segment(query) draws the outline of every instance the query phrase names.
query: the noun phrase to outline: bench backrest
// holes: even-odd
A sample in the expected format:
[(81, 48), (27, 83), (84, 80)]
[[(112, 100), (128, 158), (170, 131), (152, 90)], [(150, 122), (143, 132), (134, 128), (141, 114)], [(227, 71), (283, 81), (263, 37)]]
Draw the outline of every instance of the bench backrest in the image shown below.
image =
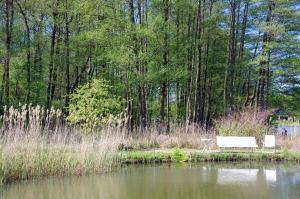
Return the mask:
[(217, 136), (217, 145), (221, 148), (229, 147), (232, 148), (254, 148), (258, 147), (256, 143), (255, 137), (248, 137), (230, 136)]
[(275, 135), (265, 135), (264, 143), (264, 147), (275, 147)]

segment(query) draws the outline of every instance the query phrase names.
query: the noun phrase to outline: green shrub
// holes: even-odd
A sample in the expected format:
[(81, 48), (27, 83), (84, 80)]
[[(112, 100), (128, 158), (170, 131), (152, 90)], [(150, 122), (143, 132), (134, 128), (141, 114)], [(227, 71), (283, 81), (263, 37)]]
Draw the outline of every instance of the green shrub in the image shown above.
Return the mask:
[(187, 160), (188, 158), (186, 154), (180, 149), (179, 148), (175, 148), (173, 154), (173, 159), (177, 162), (182, 162)]
[(290, 151), (285, 147), (282, 152), (283, 157), (286, 159), (290, 159), (292, 155)]
[(117, 96), (113, 95), (109, 92), (109, 88), (108, 84), (105, 80), (99, 79), (95, 79), (91, 82), (77, 89), (75, 93), (71, 95), (70, 112), (70, 116), (66, 119), (70, 122), (74, 124), (79, 124), (87, 130), (86, 132), (90, 132), (94, 126), (101, 126), (107, 123), (113, 122), (117, 119), (117, 115), (121, 113), (121, 100)]

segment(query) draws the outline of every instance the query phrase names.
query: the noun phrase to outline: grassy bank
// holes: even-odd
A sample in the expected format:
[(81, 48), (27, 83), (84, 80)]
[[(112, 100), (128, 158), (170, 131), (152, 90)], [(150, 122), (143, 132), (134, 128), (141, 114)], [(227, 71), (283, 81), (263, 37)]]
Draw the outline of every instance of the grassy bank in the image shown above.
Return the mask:
[[(299, 136), (295, 137), (280, 138), (276, 139), (280, 149), (277, 153), (263, 153), (258, 150), (253, 153), (246, 151), (234, 151), (221, 153), (217, 152), (211, 153), (200, 153), (203, 147), (201, 139), (205, 136), (203, 134), (177, 133), (166, 135), (163, 134), (159, 135), (150, 133), (146, 136), (136, 137), (126, 136), (122, 133), (108, 131), (97, 137), (89, 136), (79, 136), (78, 138), (76, 133), (69, 134), (62, 132), (54, 134), (50, 137), (39, 136), (39, 134), (33, 134), (14, 136), (3, 138), (0, 143), (0, 184), (46, 176), (82, 175), (92, 173), (100, 173), (105, 172), (123, 164), (141, 164), (152, 163), (175, 162), (199, 162), (208, 161), (212, 162), (225, 161), (291, 161), (300, 162), (300, 152), (298, 149), (300, 141)], [(215, 143), (212, 150), (217, 150)], [(213, 134), (210, 138), (214, 139)]]
[[(88, 145), (67, 145), (63, 146), (55, 145), (49, 145), (33, 143), (17, 144), (2, 147), (2, 157), (0, 160), (0, 174), (1, 184), (22, 180), (46, 176), (82, 175), (92, 173), (98, 173), (105, 172), (116, 166), (120, 166), (123, 164), (143, 164), (152, 163), (175, 162), (198, 162), (243, 161), (269, 161), (273, 162), (282, 161), (291, 161), (300, 162), (300, 152), (291, 152), (284, 150), (276, 153), (246, 152), (223, 152), (203, 153), (199, 150), (173, 149), (138, 151), (117, 151), (115, 146), (106, 145), (105, 148), (100, 149), (94, 146)], [(106, 143), (102, 142), (100, 143), (102, 146)]]
[(0, 185), (16, 181), (29, 179), (38, 177), (49, 176), (80, 175), (91, 173), (97, 173), (106, 172), (116, 165), (118, 165), (119, 160), (117, 155), (119, 143), (117, 139), (113, 137), (108, 137), (97, 140), (91, 140), (83, 141), (80, 143), (71, 143), (67, 144), (57, 143), (47, 143), (46, 139), (34, 140), (25, 140), (22, 142), (19, 141), (6, 143), (1, 146), (0, 165)]
[[(2, 117), (2, 124), (0, 119), (0, 144), (0, 184), (46, 176), (80, 175), (105, 172), (116, 166), (127, 164), (163, 162), (186, 162), (217, 161), (300, 161), (300, 136), (276, 137), (277, 147), (281, 149), (288, 148), (276, 154), (264, 154), (259, 151), (252, 153), (239, 151), (239, 152), (214, 153), (206, 154), (201, 152), (204, 146), (203, 138), (210, 138), (215, 141), (211, 145), (213, 150), (217, 150), (215, 139), (217, 133), (216, 129), (212, 128), (208, 131), (203, 127), (193, 124), (189, 126), (172, 125), (169, 133), (164, 133), (154, 126), (147, 128), (142, 134), (137, 128), (129, 134), (125, 125), (122, 126), (108, 125), (101, 128), (95, 128), (94, 132), (89, 132), (84, 129), (73, 126), (65, 125), (60, 123), (61, 112), (52, 110), (50, 111), (45, 120), (41, 119), (43, 114), (38, 106), (29, 110), (29, 116), (30, 122), (25, 122), (27, 115), (25, 109), (21, 111), (10, 108), (8, 114)], [(221, 125), (216, 125), (220, 132), (234, 132), (238, 135), (243, 131), (247, 136), (249, 132), (261, 132), (261, 127), (253, 124), (262, 123), (264, 116), (255, 112), (256, 117), (252, 117), (253, 114), (247, 113), (229, 116), (228, 119), (220, 119), (219, 124)], [(289, 150), (299, 152), (289, 152)]]
[(123, 164), (151, 163), (176, 162), (209, 162), (232, 161), (268, 161), (272, 162), (283, 161), (291, 161), (300, 162), (300, 152), (290, 152), (286, 150), (274, 153), (250, 152), (222, 152), (202, 153), (201, 151), (193, 150), (184, 150), (176, 149), (172, 151), (169, 150), (165, 151), (138, 151), (124, 152), (120, 153), (121, 160)]

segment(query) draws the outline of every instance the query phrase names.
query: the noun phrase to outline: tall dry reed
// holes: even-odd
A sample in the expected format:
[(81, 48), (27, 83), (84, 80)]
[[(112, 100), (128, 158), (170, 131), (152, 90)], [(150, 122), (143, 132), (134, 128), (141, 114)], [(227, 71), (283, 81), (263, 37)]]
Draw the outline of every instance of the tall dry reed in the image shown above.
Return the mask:
[(257, 109), (252, 109), (248, 108), (250, 109), (246, 109), (239, 112), (234, 112), (227, 115), (228, 116), (221, 117), (215, 120), (214, 123), (218, 134), (228, 136), (255, 136), (260, 143), (262, 142), (263, 136), (267, 133), (268, 127), (268, 126), (266, 122), (268, 117), (268, 112), (260, 111), (255, 110)]
[(17, 109), (11, 108), (5, 109), (5, 113), (1, 118), (1, 128), (0, 148), (1, 152), (0, 161), (0, 184), (16, 180), (42, 176), (56, 175), (81, 174), (91, 172), (101, 172), (105, 171), (118, 162), (117, 155), (119, 147), (123, 141), (124, 137), (124, 133), (120, 130), (116, 130), (112, 131), (112, 127), (108, 127), (98, 130), (97, 134), (87, 135), (83, 134), (81, 129), (75, 126), (63, 125), (61, 111), (53, 109), (45, 110), (39, 107), (24, 106)]
[[(121, 120), (118, 122), (109, 123), (105, 126), (100, 128), (94, 128), (92, 133), (88, 135), (80, 127), (67, 125), (60, 110), (51, 109), (47, 111), (40, 107), (23, 106), (16, 109), (12, 107), (5, 109), (5, 113), (0, 119), (0, 184), (16, 180), (43, 176), (56, 175), (65, 175), (74, 174), (79, 175), (91, 172), (104, 172), (121, 161), (118, 159), (120, 150), (148, 150), (154, 148), (182, 148), (203, 149), (203, 138), (211, 138), (215, 140), (216, 131), (222, 132), (226, 135), (257, 135), (262, 136), (265, 132), (266, 124), (265, 126), (266, 113), (248, 111), (232, 114), (227, 117), (223, 117), (215, 121), (215, 128), (208, 130), (205, 127), (194, 124), (188, 126), (175, 124), (171, 124), (170, 133), (163, 132), (158, 128), (154, 126), (148, 127), (143, 131), (138, 128), (129, 133), (126, 131), (126, 123)], [(300, 141), (299, 137), (284, 138), (278, 137), (278, 145), (284, 147), (291, 149), (299, 149)]]

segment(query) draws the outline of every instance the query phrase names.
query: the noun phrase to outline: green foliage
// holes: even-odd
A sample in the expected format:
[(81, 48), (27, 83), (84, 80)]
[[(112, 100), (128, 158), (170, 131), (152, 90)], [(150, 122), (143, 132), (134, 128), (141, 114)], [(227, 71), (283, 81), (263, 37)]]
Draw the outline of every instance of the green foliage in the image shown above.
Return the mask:
[(173, 152), (173, 154), (172, 158), (177, 162), (182, 162), (188, 160), (188, 158), (186, 154), (180, 149), (179, 148), (175, 148)]
[(281, 120), (275, 120), (272, 124), (276, 125), (285, 126), (300, 126), (300, 122), (299, 120), (297, 121)]
[[(231, 23), (230, 1), (209, 0), (205, 1), (172, 1), (152, 0), (138, 2), (133, 0), (133, 10), (134, 16), (130, 17), (129, 1), (85, 0), (54, 1), (46, 0), (13, 0), (13, 18), (10, 31), (12, 35), (10, 52), (6, 53), (7, 37), (5, 7), (0, 7), (0, 37), (0, 56), (2, 61), (10, 58), (9, 75), (9, 94), (5, 94), (9, 101), (2, 101), (8, 105), (29, 104), (59, 108), (68, 108), (66, 97), (69, 90), (85, 84), (91, 79), (100, 77), (109, 81), (113, 93), (127, 99), (131, 105), (133, 125), (139, 125), (143, 109), (147, 119), (146, 123), (153, 123), (159, 120), (161, 112), (161, 84), (166, 80), (171, 108), (170, 121), (184, 122), (188, 117), (192, 121), (198, 121), (196, 112), (203, 114), (200, 118), (209, 122), (213, 118), (204, 118), (205, 115), (216, 118), (224, 114), (229, 107), (238, 110), (244, 106), (254, 106), (257, 100), (256, 92), (265, 92), (257, 88), (259, 81), (268, 83), (266, 94), (268, 108), (283, 107), (291, 115), (300, 117), (299, 93), (300, 83), (299, 77), (300, 67), (299, 51), (300, 47), (299, 36), (300, 7), (296, 5), (297, 0), (289, 1), (283, 0), (271, 1), (276, 4), (271, 14), (271, 21), (267, 22), (270, 1), (244, 0), (236, 2), (235, 31), (236, 35), (231, 39), (229, 28)], [(224, 88), (224, 75), (227, 69), (230, 71), (227, 81), (231, 84), (227, 89), (232, 94), (226, 106), (222, 99)], [(262, 68), (271, 70), (266, 74), (268, 81), (264, 81), (259, 75)], [(140, 105), (141, 96), (146, 102), (146, 111)], [(269, 61), (267, 55), (270, 50), (270, 64), (260, 64)], [(265, 34), (269, 34), (269, 41), (264, 41)], [(27, 38), (26, 26), (29, 26), (29, 37)], [(235, 48), (228, 48), (228, 44), (234, 44)], [(233, 55), (230, 65), (228, 58)], [(248, 2), (248, 12), (244, 11)], [(53, 41), (55, 49), (50, 49)], [(3, 66), (0, 71), (4, 75)], [(69, 32), (65, 35), (67, 27)], [(52, 34), (55, 38), (52, 42)]]
[(104, 80), (100, 79), (93, 79), (92, 82), (85, 85), (77, 89), (75, 93), (71, 95), (70, 114), (67, 119), (70, 122), (74, 124), (78, 124), (85, 128), (89, 133), (94, 126), (101, 126), (108, 123), (114, 122), (119, 114), (121, 113), (121, 100), (116, 96), (111, 94), (109, 89), (108, 82)]
[(130, 151), (125, 154), (119, 154), (119, 158), (121, 159), (121, 162), (132, 163), (140, 163), (145, 164), (143, 163), (166, 162), (180, 162), (184, 161), (197, 162), (212, 162), (229, 161), (227, 162), (244, 161), (264, 162), (283, 161), (300, 161), (300, 152), (276, 153), (271, 153), (251, 152), (252, 153), (244, 152), (231, 152), (215, 153), (211, 153), (193, 152), (189, 154), (189, 158), (187, 158), (188, 152), (183, 150), (179, 150), (175, 156), (175, 152), (171, 153), (168, 151), (162, 151), (153, 153), (149, 151)]
[(292, 155), (290, 151), (289, 152), (288, 148), (285, 147), (282, 152), (283, 157), (287, 159), (290, 159)]

